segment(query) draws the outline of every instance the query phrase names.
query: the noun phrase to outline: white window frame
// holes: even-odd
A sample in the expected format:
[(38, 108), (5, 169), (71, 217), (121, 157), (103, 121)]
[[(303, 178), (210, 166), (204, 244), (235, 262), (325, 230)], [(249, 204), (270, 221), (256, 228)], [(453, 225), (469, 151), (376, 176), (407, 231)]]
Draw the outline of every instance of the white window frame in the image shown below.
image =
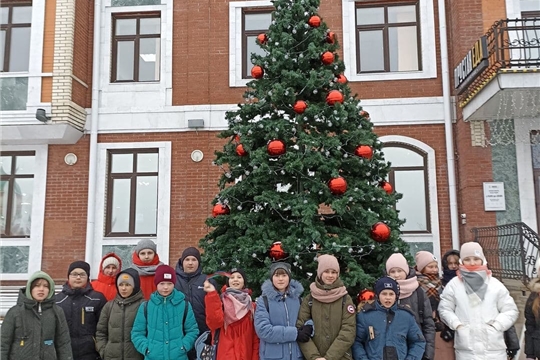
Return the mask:
[(15, 151), (35, 151), (35, 166), (31, 221), (31, 231), (30, 238), (0, 238), (0, 246), (29, 246), (29, 254), (28, 271), (25, 273), (0, 273), (1, 280), (28, 280), (29, 276), (35, 272), (41, 269), (42, 261), (43, 239), (45, 208), (47, 176), (48, 145), (29, 145), (25, 146), (2, 146), (2, 152)]
[(402, 238), (408, 243), (412, 242), (427, 243), (433, 243), (433, 252), (436, 257), (441, 258), (440, 239), (440, 233), (439, 214), (437, 188), (435, 150), (427, 144), (413, 138), (397, 135), (380, 136), (379, 140), (384, 143), (398, 143), (408, 145), (418, 149), (427, 155), (427, 162), (426, 167), (428, 182), (425, 187), (428, 191), (429, 211), (428, 215), (431, 223), (431, 233), (406, 234), (402, 234)]
[(342, 46), (344, 55), (343, 57), (346, 67), (345, 74), (349, 81), (379, 81), (437, 78), (437, 67), (434, 14), (433, 1), (429, 0), (420, 0), (418, 5), (420, 16), (418, 22), (420, 29), (420, 38), (422, 70), (418, 71), (386, 72), (358, 74), (357, 63), (356, 19), (355, 0), (342, 0), (343, 40)]
[[(158, 159), (157, 230), (156, 237), (144, 237), (153, 240), (157, 245), (157, 251), (161, 259), (166, 263), (169, 258), (170, 203), (171, 173), (171, 142), (139, 142), (135, 143), (98, 143), (97, 176), (95, 216), (93, 254), (93, 258), (86, 259), (94, 263), (98, 263), (102, 256), (102, 249), (104, 245), (136, 245), (143, 237), (139, 236), (127, 237), (105, 237), (104, 233), (105, 225), (106, 203), (107, 161), (108, 150), (119, 149), (138, 149), (151, 148), (158, 149)], [(99, 269), (92, 267), (92, 278), (97, 278)]]
[(243, 87), (247, 85), (247, 83), (254, 79), (242, 79), (242, 57), (243, 53), (242, 48), (242, 9), (246, 7), (254, 8), (255, 7), (273, 7), (273, 3), (271, 1), (261, 0), (255, 1), (234, 1), (229, 3), (229, 87)]

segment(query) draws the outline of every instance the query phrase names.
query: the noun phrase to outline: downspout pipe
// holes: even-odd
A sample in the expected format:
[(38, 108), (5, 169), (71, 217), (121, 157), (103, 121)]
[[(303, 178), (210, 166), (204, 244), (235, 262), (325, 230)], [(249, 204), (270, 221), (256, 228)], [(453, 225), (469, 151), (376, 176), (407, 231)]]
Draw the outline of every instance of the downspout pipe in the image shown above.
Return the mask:
[(100, 67), (101, 65), (100, 43), (101, 27), (101, 0), (94, 0), (93, 55), (92, 80), (91, 122), (90, 137), (89, 159), (88, 188), (87, 222), (86, 231), (85, 261), (91, 264), (95, 264), (94, 257), (95, 227), (95, 197), (97, 178), (97, 152), (98, 134), (99, 112)]
[(448, 183), (450, 210), (451, 227), (452, 245), (453, 249), (460, 250), (459, 225), (457, 199), (457, 192), (455, 166), (454, 148), (452, 122), (451, 109), (451, 99), (448, 50), (445, 0), (438, 0), (439, 28), (441, 69), (443, 100), (443, 104), (445, 131), (445, 138), (447, 161)]

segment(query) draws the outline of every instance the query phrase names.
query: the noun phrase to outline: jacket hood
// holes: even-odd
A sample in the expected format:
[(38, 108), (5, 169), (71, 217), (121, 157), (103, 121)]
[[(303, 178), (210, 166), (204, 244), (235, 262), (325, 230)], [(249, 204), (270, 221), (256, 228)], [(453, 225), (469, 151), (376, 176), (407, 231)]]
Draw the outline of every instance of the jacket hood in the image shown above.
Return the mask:
[(138, 273), (136, 269), (130, 268), (120, 272), (115, 276), (114, 281), (118, 296), (119, 296), (118, 281), (119, 277), (124, 273), (129, 275), (133, 278), (134, 282), (134, 287), (132, 295), (129, 297), (131, 297), (136, 294), (141, 290), (140, 283), (140, 278)]
[(55, 294), (55, 284), (52, 278), (46, 273), (42, 271), (37, 271), (31, 275), (27, 283), (25, 292), (25, 296), (29, 299), (33, 300), (33, 298), (31, 294), (31, 285), (34, 280), (39, 279), (45, 279), (49, 284), (49, 293), (47, 297), (47, 299), (51, 299)]
[[(296, 298), (300, 298), (303, 293), (304, 289), (302, 285), (298, 281), (291, 279), (289, 285), (284, 293), (289, 297)], [(273, 285), (270, 279), (264, 281), (262, 288), (262, 295), (266, 296), (269, 298), (280, 298), (284, 295), (276, 289)]]
[(449, 250), (451, 251), (447, 251), (443, 256), (441, 260), (441, 263), (443, 270), (448, 270), (448, 264), (447, 260), (450, 255), (457, 255), (458, 259), (460, 258), (460, 252), (457, 250)]
[(114, 276), (108, 276), (103, 273), (103, 268), (102, 266), (103, 262), (106, 258), (113, 257), (117, 259), (119, 263), (119, 266), (118, 271), (122, 271), (122, 261), (120, 257), (116, 254), (112, 252), (103, 256), (103, 257), (100, 262), (99, 266), (98, 281), (105, 283), (112, 283), (116, 281), (116, 275)]
[(184, 278), (184, 279), (188, 279), (199, 275), (202, 273), (202, 267), (200, 263), (197, 269), (194, 273), (190, 273), (188, 274), (184, 272), (182, 264), (181, 259), (179, 259), (176, 265), (175, 271), (178, 276)]

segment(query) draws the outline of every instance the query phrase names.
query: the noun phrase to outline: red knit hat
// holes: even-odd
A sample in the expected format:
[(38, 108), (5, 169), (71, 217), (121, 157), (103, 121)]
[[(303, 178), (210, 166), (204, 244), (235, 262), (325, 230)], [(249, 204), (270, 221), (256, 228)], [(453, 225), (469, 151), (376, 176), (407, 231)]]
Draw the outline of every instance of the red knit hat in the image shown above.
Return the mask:
[(154, 279), (154, 283), (156, 286), (161, 282), (172, 282), (174, 285), (176, 282), (176, 275), (175, 270), (171, 267), (167, 265), (159, 265), (156, 270)]

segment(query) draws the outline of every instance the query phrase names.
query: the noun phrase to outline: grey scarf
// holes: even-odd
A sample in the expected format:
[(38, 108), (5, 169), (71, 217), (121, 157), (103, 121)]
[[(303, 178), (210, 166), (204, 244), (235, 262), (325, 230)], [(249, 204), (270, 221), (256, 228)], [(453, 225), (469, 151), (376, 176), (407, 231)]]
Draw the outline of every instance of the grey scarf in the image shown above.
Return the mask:
[(463, 266), (460, 266), (459, 272), (464, 283), (465, 289), (470, 301), (471, 305), (474, 306), (479, 305), (484, 299), (487, 290), (488, 276), (488, 271), (490, 270), (484, 269), (472, 271), (467, 269)]
[(134, 268), (138, 272), (140, 276), (150, 276), (155, 275), (156, 270), (158, 266), (163, 265), (163, 262), (160, 261), (158, 264), (154, 265), (143, 266), (139, 266), (136, 264), (132, 264), (132, 268)]

